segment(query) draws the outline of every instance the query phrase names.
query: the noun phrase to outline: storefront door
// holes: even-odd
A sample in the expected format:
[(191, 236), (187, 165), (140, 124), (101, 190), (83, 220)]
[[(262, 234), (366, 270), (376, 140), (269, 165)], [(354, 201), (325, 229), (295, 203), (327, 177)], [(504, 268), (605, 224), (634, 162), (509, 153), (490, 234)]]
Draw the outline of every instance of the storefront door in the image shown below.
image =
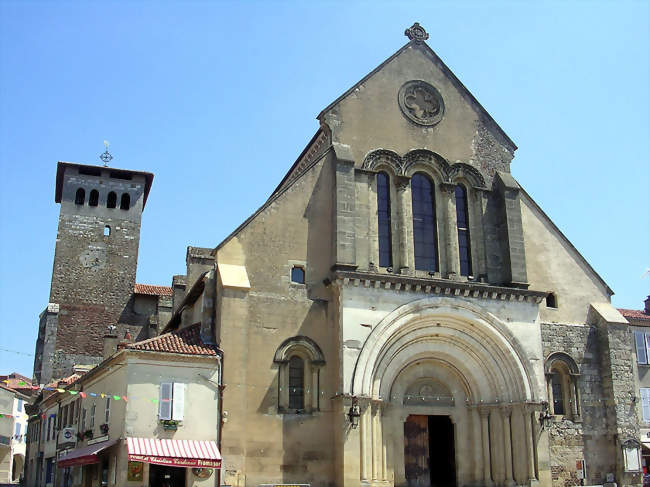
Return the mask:
[(150, 464), (149, 473), (149, 487), (185, 487), (186, 468), (182, 467), (174, 467)]

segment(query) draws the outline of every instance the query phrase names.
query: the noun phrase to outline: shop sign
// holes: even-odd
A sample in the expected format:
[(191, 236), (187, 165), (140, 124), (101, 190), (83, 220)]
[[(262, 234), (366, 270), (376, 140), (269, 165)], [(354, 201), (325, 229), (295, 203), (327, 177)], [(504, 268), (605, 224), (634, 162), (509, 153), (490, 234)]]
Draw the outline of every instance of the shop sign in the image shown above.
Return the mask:
[(143, 455), (129, 454), (129, 461), (137, 461), (160, 465), (163, 465), (179, 467), (193, 467), (216, 468), (221, 468), (221, 460), (186, 458), (164, 457), (157, 456)]

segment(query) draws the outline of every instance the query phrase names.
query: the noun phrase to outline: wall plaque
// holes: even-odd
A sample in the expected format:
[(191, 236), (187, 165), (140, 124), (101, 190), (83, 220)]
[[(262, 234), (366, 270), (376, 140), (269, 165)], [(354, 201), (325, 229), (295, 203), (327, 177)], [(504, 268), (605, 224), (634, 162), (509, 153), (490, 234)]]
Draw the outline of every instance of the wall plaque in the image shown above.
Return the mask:
[(432, 126), (440, 122), (444, 114), (444, 103), (442, 97), (436, 88), (422, 80), (412, 80), (404, 84), (400, 89), (398, 95), (398, 103), (403, 114), (412, 121), (420, 125), (428, 126)]

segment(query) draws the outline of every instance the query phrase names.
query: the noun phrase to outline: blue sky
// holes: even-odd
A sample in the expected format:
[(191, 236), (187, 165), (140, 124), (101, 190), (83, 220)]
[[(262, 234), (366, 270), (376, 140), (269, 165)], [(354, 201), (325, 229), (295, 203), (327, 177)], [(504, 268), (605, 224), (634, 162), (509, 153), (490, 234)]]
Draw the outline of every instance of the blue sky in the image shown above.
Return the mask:
[(59, 208), (53, 199), (57, 160), (98, 164), (104, 138), (110, 141), (114, 166), (154, 172), (156, 176), (143, 218), (137, 282), (170, 285), (172, 275), (184, 273), (186, 245), (214, 247), (265, 201), (318, 127), (315, 117), (322, 109), (406, 42), (403, 31), (417, 20), (430, 32), (429, 44), (519, 146), (511, 172), (616, 293), (615, 306), (640, 309), (650, 289), (650, 276), (642, 277), (650, 265), (649, 20), (649, 2), (145, 2), (39, 2), (1, 0), (0, 5), (0, 219), (0, 374), (15, 370), (31, 377), (38, 318), (48, 299)]

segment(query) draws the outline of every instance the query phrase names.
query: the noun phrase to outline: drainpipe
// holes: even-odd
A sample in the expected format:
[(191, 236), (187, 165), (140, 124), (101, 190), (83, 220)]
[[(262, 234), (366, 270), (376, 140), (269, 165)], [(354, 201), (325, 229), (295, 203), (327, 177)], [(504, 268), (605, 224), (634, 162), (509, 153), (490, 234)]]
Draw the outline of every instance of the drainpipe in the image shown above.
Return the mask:
[(219, 348), (217, 348), (216, 352), (220, 359), (218, 378), (218, 388), (219, 394), (218, 415), (219, 420), (218, 429), (218, 434), (217, 445), (222, 457), (222, 464), (220, 469), (218, 469), (217, 486), (220, 487), (222, 477), (221, 473), (223, 469), (222, 437), (223, 425), (223, 391), (225, 387), (223, 383), (224, 352)]

